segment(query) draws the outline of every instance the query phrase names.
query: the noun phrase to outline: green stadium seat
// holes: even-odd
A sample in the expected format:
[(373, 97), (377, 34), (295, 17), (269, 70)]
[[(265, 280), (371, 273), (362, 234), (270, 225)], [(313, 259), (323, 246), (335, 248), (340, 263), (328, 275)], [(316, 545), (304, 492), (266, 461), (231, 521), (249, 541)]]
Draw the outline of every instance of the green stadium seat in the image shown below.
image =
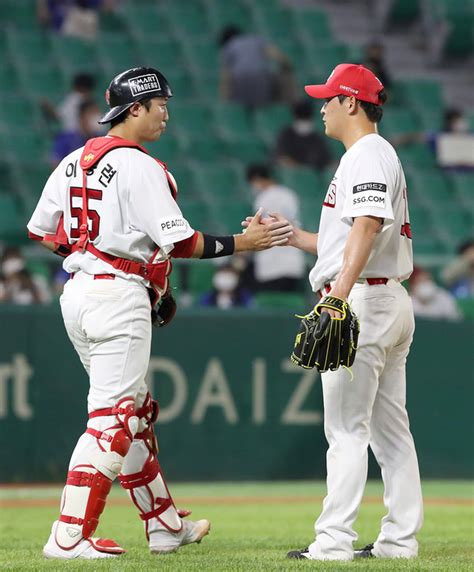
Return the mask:
[(99, 17), (100, 15), (100, 35), (101, 39), (105, 33), (119, 33), (123, 35), (128, 34), (128, 22), (122, 14), (118, 11), (101, 11)]
[(232, 2), (222, 2), (222, 0), (209, 0), (207, 4), (209, 12), (209, 18), (214, 31), (218, 33), (227, 26), (232, 25), (237, 26), (246, 31), (252, 30), (254, 25), (251, 11), (250, 11), (246, 5), (235, 0)]
[(145, 37), (156, 38), (159, 34), (160, 40), (165, 40), (171, 36), (170, 31), (169, 21), (166, 16), (167, 10), (160, 10), (158, 2), (137, 2), (134, 0), (128, 0), (122, 8), (125, 20), (133, 37), (138, 40)]
[(474, 320), (474, 298), (458, 298), (456, 301), (458, 306), (460, 309), (465, 319)]
[(170, 105), (170, 114), (173, 113), (173, 129), (189, 135), (198, 135), (202, 137), (209, 136), (209, 133), (213, 126), (212, 115), (209, 109), (204, 106), (198, 106), (194, 104), (178, 103), (172, 102)]
[(198, 99), (211, 105), (219, 99), (219, 79), (216, 69), (214, 74), (211, 69), (199, 76), (193, 76), (193, 92)]
[(420, 126), (415, 112), (409, 109), (388, 106), (384, 111), (383, 117), (380, 123), (380, 131), (382, 136), (390, 138), (390, 137), (404, 133), (414, 133), (420, 131)]
[(467, 209), (473, 211), (474, 209), (474, 174), (470, 173), (457, 173), (450, 176), (451, 183), (455, 191), (456, 196), (460, 203)]
[(83, 40), (58, 36), (54, 36), (52, 39), (53, 53), (55, 58), (62, 70), (67, 75), (71, 75), (82, 72), (96, 73), (102, 71), (99, 63), (96, 44), (83, 41)]
[(289, 9), (278, 6), (270, 10), (259, 8), (259, 2), (255, 2), (255, 21), (261, 33), (262, 33), (274, 42), (281, 38), (289, 37), (293, 34), (293, 22), (291, 16), (291, 12)]
[(3, 157), (0, 160), (0, 194), (11, 193), (15, 191), (15, 184), (13, 175), (13, 171), (11, 163)]
[(22, 164), (26, 161), (34, 163), (48, 160), (51, 145), (49, 140), (42, 135), (40, 131), (34, 131), (30, 128), (29, 132), (25, 131), (11, 132), (6, 136), (0, 134), (0, 152), (14, 164)]
[(24, 93), (35, 99), (40, 100), (45, 98), (56, 103), (63, 98), (69, 87), (62, 72), (57, 68), (48, 63), (39, 65), (26, 69), (23, 67), (18, 67), (18, 72), (19, 84)]
[(17, 96), (0, 96), (0, 130), (4, 133), (9, 132), (13, 134), (17, 133), (30, 131), (37, 127), (39, 119), (38, 108), (28, 99)]
[(251, 140), (254, 136), (254, 131), (250, 122), (249, 115), (240, 105), (229, 103), (221, 103), (213, 106), (216, 128), (221, 137), (227, 140), (244, 139)]
[(51, 65), (51, 47), (50, 36), (48, 33), (35, 30), (27, 30), (9, 29), (7, 32), (8, 55), (11, 61), (20, 66), (23, 66), (29, 69), (33, 69), (37, 65)]
[(260, 292), (255, 295), (256, 308), (265, 309), (275, 309), (279, 308), (287, 310), (292, 310), (305, 313), (307, 310), (307, 303), (303, 294), (288, 292)]
[(166, 13), (171, 25), (176, 31), (177, 35), (186, 36), (189, 38), (203, 38), (207, 36), (211, 25), (207, 10), (204, 10), (202, 6), (197, 2), (182, 2), (172, 1), (166, 4)]
[(444, 48), (444, 52), (450, 56), (467, 56), (471, 53), (474, 46), (474, 40), (472, 31), (474, 26), (474, 5), (472, 0), (431, 0), (431, 8), (436, 18), (443, 18), (447, 23), (449, 27), (448, 36)]
[(194, 261), (189, 264), (189, 290), (194, 295), (200, 295), (212, 289), (212, 279), (216, 270), (216, 265), (209, 261)]
[(409, 209), (410, 224), (412, 229), (415, 244), (418, 238), (429, 237), (430, 240), (436, 236), (436, 232), (433, 225), (432, 214), (427, 208), (410, 204)]
[[(321, 43), (320, 39), (318, 37), (317, 40), (313, 40), (313, 43), (309, 42), (307, 44), (307, 59), (312, 71), (316, 78), (324, 78), (324, 82), (336, 66), (341, 63), (348, 60), (345, 45), (330, 41)], [(311, 84), (315, 81), (311, 79)]]
[(33, 30), (37, 28), (38, 24), (37, 19), (36, 0), (2, 0), (0, 12), (0, 26), (12, 26), (19, 29), (28, 30)]
[(224, 190), (220, 196), (215, 196), (211, 205), (212, 219), (212, 226), (221, 232), (227, 234), (233, 234), (240, 233), (242, 229), (241, 223), (245, 218), (253, 213), (253, 205), (243, 197), (236, 199), (230, 199), (230, 195)]
[(436, 160), (433, 152), (424, 144), (413, 144), (397, 148), (397, 153), (405, 171), (409, 171), (409, 169), (424, 168), (436, 168)]
[(14, 171), (15, 191), (19, 195), (24, 213), (31, 215), (40, 197), (44, 187), (53, 169), (51, 165), (46, 162), (29, 162), (18, 163)]
[(312, 8), (307, 9), (296, 9), (292, 11), (292, 18), (297, 36), (301, 36), (312, 45), (314, 39), (322, 40), (323, 41), (332, 39), (332, 34), (327, 13), (324, 11)]
[(158, 141), (145, 143), (145, 146), (151, 155), (166, 163), (172, 164), (173, 162), (182, 158), (185, 151), (185, 146), (178, 137), (174, 136), (169, 133), (165, 133)]
[(205, 202), (193, 199), (180, 199), (179, 204), (183, 214), (193, 228), (206, 231), (209, 225), (210, 216), (209, 207)]
[(0, 239), (9, 242), (17, 242), (22, 239), (26, 240), (27, 233), (26, 226), (27, 221), (20, 213), (19, 209), (13, 196), (8, 194), (0, 193)]
[[(159, 69), (171, 83), (171, 78), (172, 74), (175, 76), (183, 76), (182, 65), (183, 67), (183, 58), (181, 44), (173, 39), (167, 39), (163, 40), (155, 37), (143, 36), (137, 38), (139, 61), (151, 66)], [(172, 89), (178, 89), (172, 85)]]
[(292, 123), (292, 114), (288, 106), (284, 105), (275, 105), (256, 111), (255, 116), (255, 126), (260, 138), (266, 142), (270, 146), (274, 146), (279, 133), (282, 129)]
[(3, 95), (11, 95), (11, 93), (16, 93), (19, 88), (18, 79), (17, 68), (9, 62), (5, 61), (0, 61), (0, 101)]
[(239, 197), (243, 194), (241, 190), (245, 185), (242, 175), (236, 167), (232, 165), (216, 164), (203, 164), (196, 168), (196, 181), (199, 186), (200, 195), (204, 197), (208, 197), (210, 203)]
[(278, 178), (282, 184), (293, 190), (301, 200), (306, 199), (313, 200), (321, 194), (321, 182), (317, 174), (313, 169), (302, 167), (293, 168), (289, 167), (279, 167), (278, 172)]
[(438, 211), (438, 227), (442, 233), (447, 242), (450, 242), (454, 247), (463, 241), (471, 238), (474, 232), (474, 215), (473, 210), (469, 212), (461, 208), (456, 204), (452, 204), (443, 206), (442, 210)]
[(197, 78), (201, 81), (201, 72), (208, 73), (212, 71), (216, 72), (219, 67), (219, 58), (217, 46), (207, 40), (205, 41), (192, 42), (185, 43), (183, 47), (187, 65)]
[(409, 178), (410, 182), (409, 193), (409, 199), (416, 197), (416, 202), (423, 205), (441, 209), (445, 206), (451, 204), (454, 200), (454, 195), (451, 189), (449, 179), (445, 177), (443, 173), (438, 170), (422, 170), (418, 169), (412, 171)]
[(135, 47), (134, 43), (125, 35), (108, 33), (101, 35), (100, 41), (97, 44), (97, 53), (103, 68), (107, 73), (108, 76), (114, 76), (124, 70), (141, 65), (143, 60), (141, 55)]
[(187, 141), (186, 156), (191, 160), (202, 161), (211, 163), (223, 159), (229, 158), (227, 152), (227, 144), (216, 137), (212, 136), (204, 137), (200, 134), (196, 134), (192, 136), (187, 136)]
[(389, 17), (390, 21), (398, 25), (406, 24), (411, 22), (419, 16), (420, 11), (419, 0), (395, 0), (392, 4)]
[(269, 155), (266, 145), (260, 141), (255, 139), (250, 139), (246, 140), (242, 140), (228, 141), (223, 144), (225, 151), (225, 155), (230, 159), (240, 161), (245, 165), (252, 163), (260, 163), (268, 161)]
[(174, 176), (178, 186), (178, 204), (181, 204), (182, 200), (194, 199), (195, 200), (199, 198), (199, 195), (197, 191), (197, 185), (195, 179), (195, 174), (192, 167), (188, 166), (186, 162), (181, 160), (182, 161), (174, 161), (167, 165), (173, 176)]
[(433, 110), (443, 109), (444, 105), (443, 96), (440, 82), (426, 79), (417, 79), (413, 80), (406, 80), (402, 83), (406, 101), (411, 107), (422, 108)]
[(306, 197), (302, 197), (300, 207), (302, 228), (310, 232), (317, 232), (319, 229), (319, 225), (324, 197), (324, 193), (321, 193), (321, 196), (310, 199)]

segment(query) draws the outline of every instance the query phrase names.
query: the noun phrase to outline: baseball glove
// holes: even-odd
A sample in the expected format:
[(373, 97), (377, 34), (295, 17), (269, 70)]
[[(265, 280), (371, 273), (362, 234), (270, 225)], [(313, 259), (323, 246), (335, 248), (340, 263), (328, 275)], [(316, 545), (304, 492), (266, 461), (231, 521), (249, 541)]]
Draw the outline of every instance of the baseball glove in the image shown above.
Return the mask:
[[(299, 366), (308, 369), (317, 368), (320, 373), (329, 370), (337, 370), (340, 366), (351, 367), (355, 358), (360, 328), (358, 319), (346, 301), (333, 296), (325, 296), (314, 308), (310, 313), (302, 317), (300, 328), (296, 338), (291, 360)], [(328, 312), (320, 312), (324, 308), (340, 311), (340, 317), (332, 318)]]
[(177, 305), (175, 300), (171, 293), (170, 288), (161, 298), (157, 306), (152, 307), (151, 313), (151, 317), (152, 325), (156, 327), (163, 327), (170, 323), (174, 317), (176, 313), (177, 309)]

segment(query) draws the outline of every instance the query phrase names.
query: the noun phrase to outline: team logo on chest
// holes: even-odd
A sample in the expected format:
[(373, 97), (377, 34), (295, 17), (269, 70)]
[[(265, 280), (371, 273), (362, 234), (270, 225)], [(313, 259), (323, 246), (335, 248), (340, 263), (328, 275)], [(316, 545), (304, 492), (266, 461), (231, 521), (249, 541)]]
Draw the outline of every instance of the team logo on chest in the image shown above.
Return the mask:
[(333, 179), (327, 191), (326, 196), (324, 200), (323, 205), (324, 206), (332, 208), (335, 208), (336, 204), (336, 186), (335, 182), (336, 178), (333, 178)]

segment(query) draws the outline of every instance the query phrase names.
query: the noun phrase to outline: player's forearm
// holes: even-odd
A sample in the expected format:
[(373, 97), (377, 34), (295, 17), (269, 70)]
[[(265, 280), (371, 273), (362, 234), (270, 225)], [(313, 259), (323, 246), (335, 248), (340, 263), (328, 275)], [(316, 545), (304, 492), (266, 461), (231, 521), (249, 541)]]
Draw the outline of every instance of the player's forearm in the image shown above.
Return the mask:
[(367, 217), (360, 217), (355, 220), (345, 245), (342, 268), (331, 291), (331, 295), (346, 299), (355, 283), (359, 277), (366, 265), (370, 256), (377, 233), (380, 229), (380, 220)]
[(298, 228), (294, 228), (293, 235), (290, 240), (289, 244), (294, 247), (314, 255), (317, 255), (317, 251), (318, 233), (312, 233)]

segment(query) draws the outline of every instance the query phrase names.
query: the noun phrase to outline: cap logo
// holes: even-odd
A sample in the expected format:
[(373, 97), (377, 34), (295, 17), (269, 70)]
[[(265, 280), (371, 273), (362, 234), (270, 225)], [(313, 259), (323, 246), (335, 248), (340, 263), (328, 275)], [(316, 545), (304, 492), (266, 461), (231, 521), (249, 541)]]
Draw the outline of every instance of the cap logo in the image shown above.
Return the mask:
[(343, 90), (348, 91), (356, 95), (360, 92), (358, 91), (360, 90), (341, 84), (340, 83), (339, 88)]
[(84, 160), (85, 162), (89, 162), (93, 160), (94, 158), (94, 154), (92, 153), (87, 154), (89, 155), (84, 156)]
[(146, 74), (138, 77), (129, 79), (128, 82), (131, 93), (133, 97), (140, 95), (144, 93), (156, 91), (161, 89), (160, 83), (156, 74)]

